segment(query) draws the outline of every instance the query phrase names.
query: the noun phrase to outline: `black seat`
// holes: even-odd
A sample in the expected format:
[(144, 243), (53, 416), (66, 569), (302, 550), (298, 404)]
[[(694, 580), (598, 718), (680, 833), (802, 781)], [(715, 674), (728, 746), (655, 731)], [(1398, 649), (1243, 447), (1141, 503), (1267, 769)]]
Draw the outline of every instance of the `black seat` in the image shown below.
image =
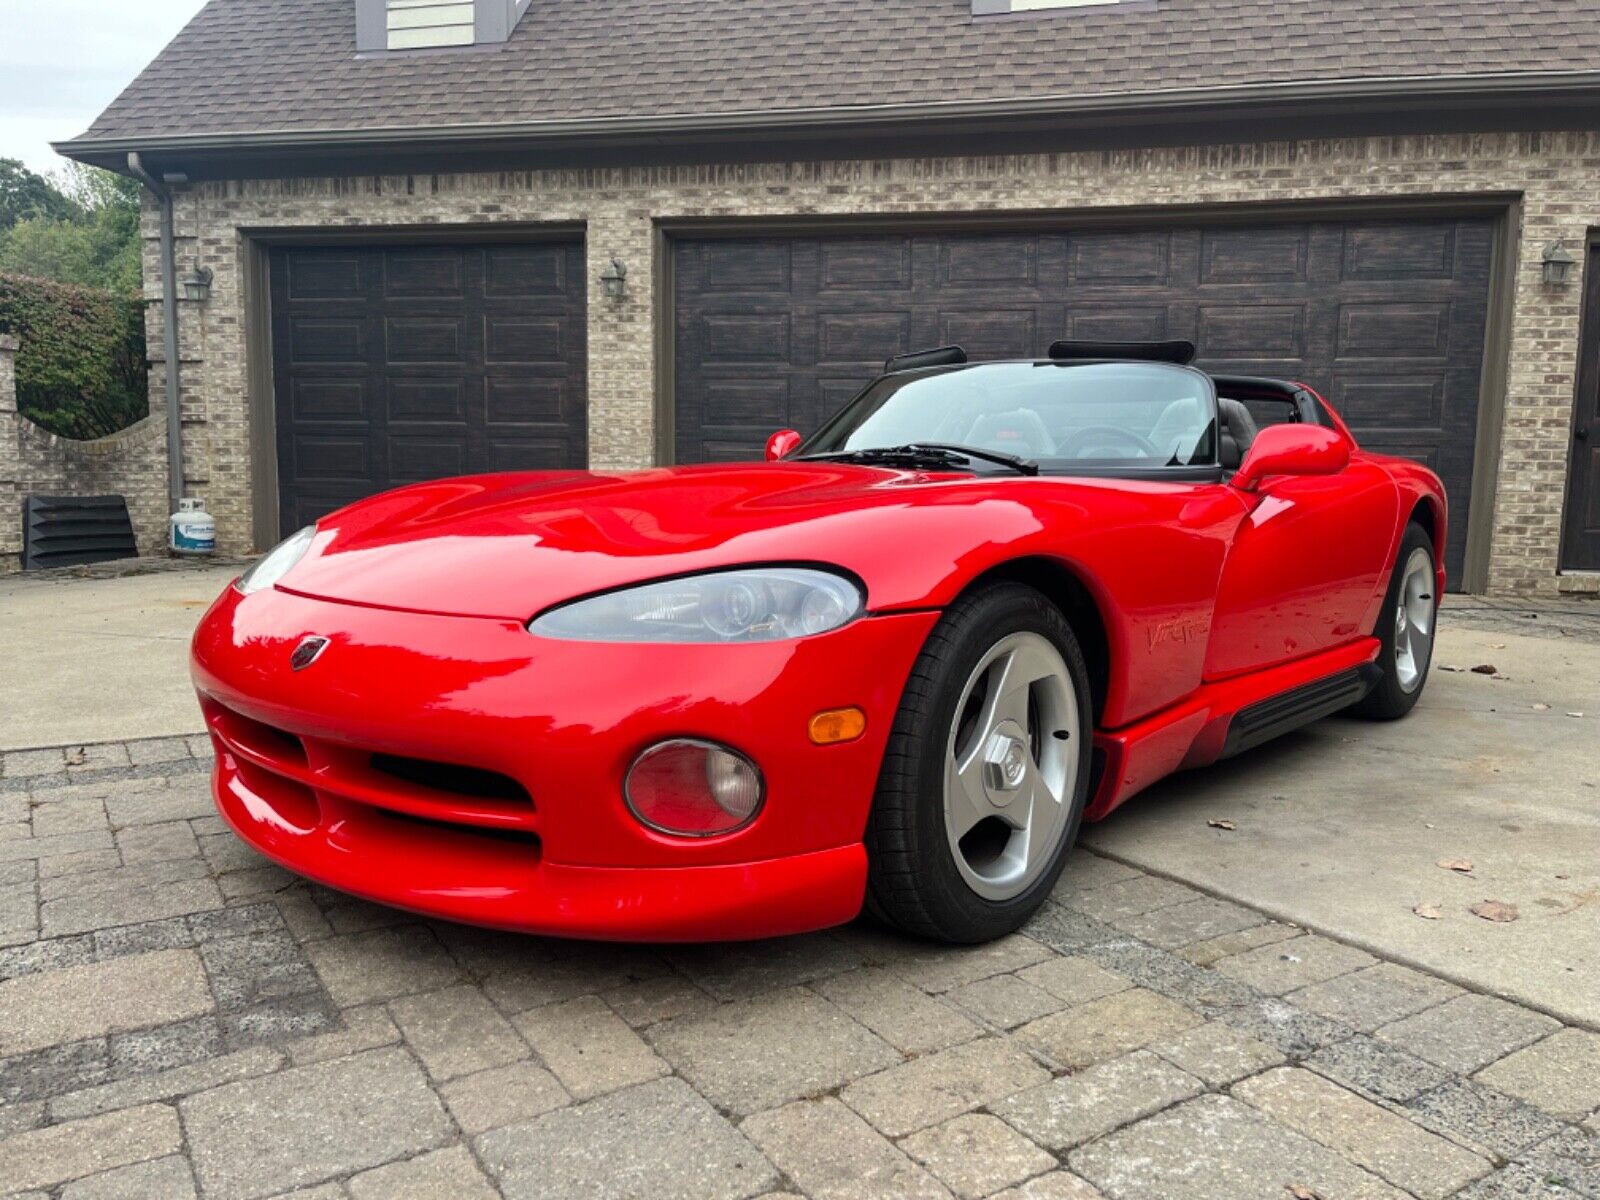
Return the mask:
[(1226, 471), (1237, 471), (1259, 431), (1254, 418), (1244, 404), (1236, 400), (1219, 397), (1218, 402), (1220, 422), (1219, 454), (1221, 464)]

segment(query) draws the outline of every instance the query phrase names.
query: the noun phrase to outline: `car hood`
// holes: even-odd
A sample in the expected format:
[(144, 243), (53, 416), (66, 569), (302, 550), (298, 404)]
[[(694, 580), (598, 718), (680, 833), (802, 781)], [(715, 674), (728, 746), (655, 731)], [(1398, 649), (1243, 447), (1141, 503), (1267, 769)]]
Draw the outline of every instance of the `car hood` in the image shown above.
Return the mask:
[(1039, 524), (1018, 497), (985, 503), (987, 493), (1025, 480), (815, 463), (786, 463), (673, 468), (623, 474), (577, 473), (484, 476), (424, 483), (371, 498), (324, 519), (310, 553), (278, 586), (316, 598), (415, 611), (524, 620), (553, 605), (584, 595), (677, 574), (758, 563), (807, 562), (836, 564), (869, 582), (869, 604), (884, 599), (871, 588), (876, 565), (909, 544), (938, 561), (941, 538), (956, 543), (1015, 535)]

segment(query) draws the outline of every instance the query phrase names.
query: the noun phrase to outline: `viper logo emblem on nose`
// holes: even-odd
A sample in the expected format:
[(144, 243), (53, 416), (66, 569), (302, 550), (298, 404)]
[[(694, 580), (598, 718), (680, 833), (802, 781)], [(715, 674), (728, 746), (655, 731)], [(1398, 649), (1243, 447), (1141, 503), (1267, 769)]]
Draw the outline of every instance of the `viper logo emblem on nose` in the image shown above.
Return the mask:
[(329, 645), (329, 639), (318, 636), (312, 636), (304, 639), (292, 653), (290, 663), (293, 670), (299, 672), (308, 668), (318, 660)]

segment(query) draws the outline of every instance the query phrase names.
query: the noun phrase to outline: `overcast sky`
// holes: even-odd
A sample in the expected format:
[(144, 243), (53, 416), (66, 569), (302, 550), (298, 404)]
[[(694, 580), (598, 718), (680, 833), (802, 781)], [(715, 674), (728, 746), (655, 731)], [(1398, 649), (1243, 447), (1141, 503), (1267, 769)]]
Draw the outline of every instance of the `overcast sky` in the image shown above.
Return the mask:
[(40, 173), (58, 168), (66, 162), (51, 150), (49, 142), (79, 135), (203, 5), (205, 0), (0, 0), (0, 158), (18, 158)]

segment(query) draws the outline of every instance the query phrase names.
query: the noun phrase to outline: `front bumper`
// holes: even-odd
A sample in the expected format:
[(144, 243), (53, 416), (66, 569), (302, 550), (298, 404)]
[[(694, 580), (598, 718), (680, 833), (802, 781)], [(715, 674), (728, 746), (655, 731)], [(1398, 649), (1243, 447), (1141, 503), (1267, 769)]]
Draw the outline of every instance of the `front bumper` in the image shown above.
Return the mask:
[[(273, 860), (331, 887), (431, 916), (528, 932), (598, 939), (682, 941), (756, 938), (827, 927), (852, 919), (861, 907), (867, 868), (862, 838), (885, 744), (906, 676), (937, 615), (924, 613), (866, 618), (826, 636), (796, 642), (730, 647), (584, 645), (535, 639), (517, 622), (401, 612), (319, 600), (276, 590), (242, 598), (230, 588), (203, 620), (194, 642), (193, 673), (217, 751), (213, 790), (222, 815), (246, 841)], [(636, 754), (656, 741), (682, 735), (724, 742), (755, 758), (768, 782), (767, 802), (752, 825), (725, 837), (687, 841), (656, 834), (635, 821), (622, 799), (622, 781)], [(806, 734), (814, 712), (853, 703), (868, 711), (867, 736), (846, 746), (816, 747)], [(328, 638), (329, 648), (311, 667), (294, 672), (289, 657), (308, 635)]]

